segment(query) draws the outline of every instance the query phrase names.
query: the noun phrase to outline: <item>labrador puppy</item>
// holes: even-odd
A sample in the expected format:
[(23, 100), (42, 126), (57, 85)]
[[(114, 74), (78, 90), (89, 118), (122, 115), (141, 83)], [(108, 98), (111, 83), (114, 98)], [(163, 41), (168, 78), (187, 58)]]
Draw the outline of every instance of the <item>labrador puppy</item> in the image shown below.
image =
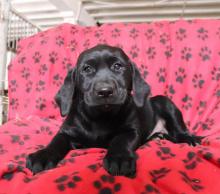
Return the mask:
[(141, 76), (136, 66), (123, 51), (122, 49), (106, 45), (98, 45), (81, 53), (79, 57), (76, 65), (67, 75), (62, 86), (58, 92), (55, 99), (60, 108), (61, 115), (66, 117), (58, 132), (49, 144), (43, 149), (31, 154), (27, 158), (27, 166), (34, 174), (44, 170), (54, 168), (65, 156), (71, 149), (86, 148), (94, 147), (107, 149), (107, 153), (103, 160), (103, 167), (112, 175), (134, 176), (136, 171), (136, 161), (137, 157), (135, 151), (137, 148), (145, 143), (154, 136), (162, 136), (175, 143), (187, 143), (194, 146), (198, 143), (200, 143), (202, 138), (189, 134), (180, 111), (172, 101), (165, 96), (161, 96), (150, 97), (150, 87)]

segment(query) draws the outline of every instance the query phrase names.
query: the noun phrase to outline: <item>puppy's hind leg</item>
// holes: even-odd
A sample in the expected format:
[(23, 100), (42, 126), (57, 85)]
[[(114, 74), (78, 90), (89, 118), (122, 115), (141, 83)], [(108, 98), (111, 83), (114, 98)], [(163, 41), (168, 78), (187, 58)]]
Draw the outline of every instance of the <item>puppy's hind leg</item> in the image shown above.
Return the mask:
[(203, 137), (190, 134), (184, 122), (183, 117), (181, 112), (177, 107), (168, 97), (160, 95), (156, 96), (155, 96), (150, 99), (154, 112), (161, 118), (165, 121), (165, 127), (168, 132), (168, 134), (164, 134), (164, 137), (169, 140), (175, 143), (187, 143), (194, 146), (198, 143), (199, 144), (201, 144), (201, 139), (202, 141)]

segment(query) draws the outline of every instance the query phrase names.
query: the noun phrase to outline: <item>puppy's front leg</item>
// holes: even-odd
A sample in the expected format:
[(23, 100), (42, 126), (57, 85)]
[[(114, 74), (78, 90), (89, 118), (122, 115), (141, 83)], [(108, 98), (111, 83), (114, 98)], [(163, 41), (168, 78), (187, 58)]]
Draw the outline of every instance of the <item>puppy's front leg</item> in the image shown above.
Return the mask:
[(27, 157), (26, 166), (28, 168), (35, 174), (41, 171), (49, 169), (54, 168), (60, 160), (62, 160), (71, 148), (70, 145), (69, 136), (65, 134), (61, 133), (57, 133), (56, 135), (51, 142), (47, 147), (41, 150), (38, 150), (38, 151), (31, 154)]
[(134, 177), (136, 170), (136, 161), (137, 157), (135, 151), (138, 146), (140, 142), (140, 138), (138, 134), (135, 130), (127, 132), (126, 132), (119, 135), (114, 138), (111, 142), (106, 155), (104, 159), (103, 164), (104, 168), (112, 175), (122, 175), (130, 177)]

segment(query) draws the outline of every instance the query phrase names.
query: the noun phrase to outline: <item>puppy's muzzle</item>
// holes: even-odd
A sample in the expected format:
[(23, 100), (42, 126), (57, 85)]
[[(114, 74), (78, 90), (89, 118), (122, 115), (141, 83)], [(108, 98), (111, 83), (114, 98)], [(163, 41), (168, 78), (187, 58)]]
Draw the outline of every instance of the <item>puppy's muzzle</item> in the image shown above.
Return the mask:
[(113, 97), (114, 91), (114, 86), (112, 84), (104, 83), (97, 83), (94, 88), (95, 94), (97, 98), (108, 98)]

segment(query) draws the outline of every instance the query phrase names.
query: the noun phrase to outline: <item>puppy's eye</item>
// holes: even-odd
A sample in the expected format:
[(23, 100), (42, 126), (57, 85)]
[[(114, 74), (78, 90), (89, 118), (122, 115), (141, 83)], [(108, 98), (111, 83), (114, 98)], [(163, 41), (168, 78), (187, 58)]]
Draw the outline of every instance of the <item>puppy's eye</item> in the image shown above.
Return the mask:
[(85, 65), (82, 69), (83, 72), (89, 74), (89, 73), (93, 73), (95, 70), (92, 66), (88, 65)]
[(114, 63), (111, 67), (112, 70), (117, 71), (121, 71), (122, 69), (122, 64), (121, 64), (117, 62), (118, 63)]

